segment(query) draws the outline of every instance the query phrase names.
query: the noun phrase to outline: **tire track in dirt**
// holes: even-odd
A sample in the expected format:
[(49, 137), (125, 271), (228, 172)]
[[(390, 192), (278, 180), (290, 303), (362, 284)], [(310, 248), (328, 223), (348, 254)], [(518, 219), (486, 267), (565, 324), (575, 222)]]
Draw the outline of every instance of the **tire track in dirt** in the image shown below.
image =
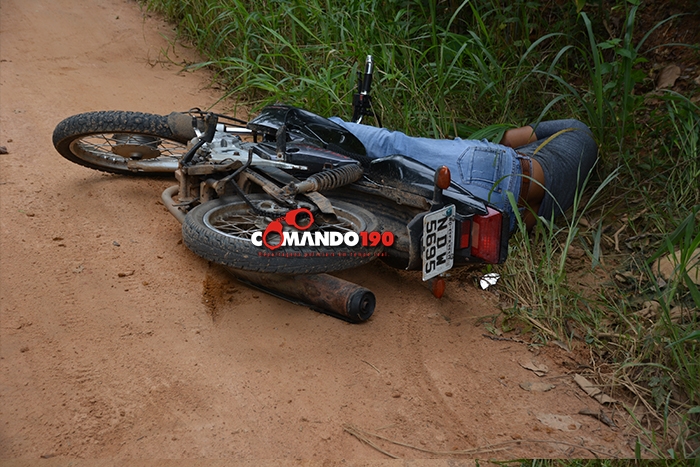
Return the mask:
[(54, 311), (57, 317), (60, 317), (60, 326), (66, 327), (68, 332), (78, 328), (83, 328), (86, 322), (84, 311), (78, 310), (78, 303), (75, 292), (76, 274), (80, 274), (80, 265), (73, 271), (69, 271), (65, 270), (57, 271), (56, 276), (58, 284), (58, 289), (61, 295), (60, 304), (56, 304)]
[[(433, 324), (429, 321), (438, 321), (437, 326), (442, 327), (440, 320), (446, 319), (441, 314), (429, 311), (424, 302), (428, 297), (422, 297), (424, 300), (407, 300), (403, 309), (405, 314), (399, 338), (406, 357), (402, 363), (402, 373), (405, 374), (404, 380), (411, 383), (392, 396), (405, 399), (412, 409), (405, 414), (399, 413), (396, 417), (397, 424), (402, 427), (396, 433), (405, 438), (403, 441), (423, 449), (438, 451), (451, 450), (458, 446), (464, 449), (464, 440), (460, 439), (468, 432), (462, 419), (445, 400), (444, 387), (436, 382), (431, 374), (426, 361), (426, 351), (433, 347), (429, 341)], [(418, 278), (414, 275), (404, 280), (414, 281)], [(401, 448), (394, 448), (395, 452)]]

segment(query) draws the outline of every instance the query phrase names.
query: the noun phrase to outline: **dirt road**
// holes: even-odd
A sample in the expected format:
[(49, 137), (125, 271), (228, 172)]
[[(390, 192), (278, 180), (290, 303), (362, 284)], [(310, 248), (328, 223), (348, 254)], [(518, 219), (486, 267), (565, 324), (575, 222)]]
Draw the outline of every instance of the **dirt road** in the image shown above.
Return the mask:
[[(340, 275), (375, 291), (378, 303), (374, 317), (363, 325), (351, 325), (252, 290), (188, 251), (181, 243), (180, 226), (159, 201), (161, 190), (174, 183), (167, 179), (132, 179), (98, 173), (63, 160), (50, 145), (53, 128), (63, 118), (83, 111), (117, 109), (162, 113), (215, 103), (219, 95), (209, 89), (207, 72), (181, 73), (179, 67), (165, 62), (162, 51), (175, 61), (194, 59), (192, 53), (177, 45), (174, 52), (166, 39), (173, 31), (161, 20), (144, 14), (131, 0), (0, 0), (0, 144), (10, 152), (0, 156), (0, 290), (0, 458), (151, 458), (322, 459), (383, 460), (388, 457), (351, 434), (350, 426), (420, 448), (416, 450), (366, 435), (381, 448), (403, 458), (477, 458), (630, 456), (625, 429), (615, 430), (578, 411), (601, 408), (571, 380), (586, 351), (568, 353), (554, 345), (535, 350), (520, 342), (488, 339), (481, 319), (497, 314), (497, 295), (468, 283), (450, 283), (445, 299), (435, 300), (417, 277), (374, 264)], [(520, 384), (543, 381), (555, 387), (547, 392), (525, 391)], [(549, 367), (543, 378), (520, 365), (534, 362)], [(496, 444), (497, 451), (469, 451)], [(468, 451), (460, 455), (446, 455), (442, 451)]]

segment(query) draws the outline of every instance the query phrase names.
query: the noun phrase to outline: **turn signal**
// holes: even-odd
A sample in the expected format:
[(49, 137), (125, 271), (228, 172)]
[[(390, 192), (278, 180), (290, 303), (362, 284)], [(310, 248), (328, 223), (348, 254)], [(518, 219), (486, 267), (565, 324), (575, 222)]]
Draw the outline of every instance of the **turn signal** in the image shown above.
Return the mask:
[(450, 186), (451, 180), (451, 176), (449, 168), (445, 166), (441, 166), (436, 173), (436, 177), (435, 181), (437, 186), (441, 189), (446, 189)]
[(438, 276), (423, 282), (424, 286), (428, 288), (434, 297), (440, 299), (444, 294), (446, 287), (446, 282), (442, 277)]

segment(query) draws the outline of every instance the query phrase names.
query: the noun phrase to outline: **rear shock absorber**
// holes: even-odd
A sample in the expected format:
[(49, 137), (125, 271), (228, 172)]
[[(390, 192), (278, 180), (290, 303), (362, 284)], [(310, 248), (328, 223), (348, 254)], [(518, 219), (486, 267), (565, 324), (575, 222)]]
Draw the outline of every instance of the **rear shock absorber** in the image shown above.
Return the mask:
[(360, 179), (363, 174), (363, 168), (358, 164), (349, 164), (340, 167), (317, 173), (300, 182), (291, 182), (282, 189), (288, 195), (293, 195), (319, 191), (331, 190), (354, 182)]

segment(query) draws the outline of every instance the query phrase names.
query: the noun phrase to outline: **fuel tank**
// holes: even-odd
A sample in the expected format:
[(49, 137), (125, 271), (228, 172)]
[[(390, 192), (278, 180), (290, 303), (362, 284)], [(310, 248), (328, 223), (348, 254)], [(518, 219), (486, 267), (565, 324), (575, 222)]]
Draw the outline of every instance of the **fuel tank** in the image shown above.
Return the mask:
[(261, 134), (273, 141), (278, 130), (285, 124), (289, 140), (316, 146), (345, 155), (354, 156), (366, 156), (366, 151), (363, 144), (351, 133), (341, 126), (325, 118), (308, 111), (292, 106), (280, 104), (274, 104), (264, 108), (258, 116), (248, 123), (248, 128)]

